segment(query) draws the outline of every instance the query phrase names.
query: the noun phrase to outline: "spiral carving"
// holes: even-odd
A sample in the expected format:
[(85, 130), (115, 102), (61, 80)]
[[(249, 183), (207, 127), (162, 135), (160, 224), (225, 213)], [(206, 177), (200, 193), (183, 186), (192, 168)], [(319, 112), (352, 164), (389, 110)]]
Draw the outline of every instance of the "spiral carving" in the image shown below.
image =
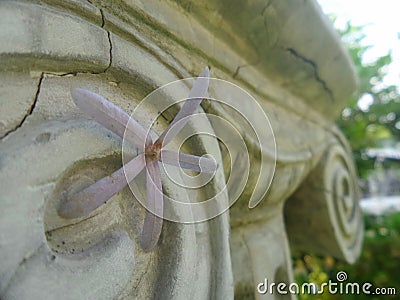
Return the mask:
[(307, 251), (312, 251), (323, 254), (330, 254), (352, 263), (358, 257), (361, 247), (363, 232), (363, 224), (362, 217), (358, 202), (359, 194), (354, 166), (351, 160), (351, 154), (346, 152), (346, 147), (336, 142), (328, 147), (317, 165), (299, 189), (287, 203), (285, 209), (286, 224), (290, 240), (296, 249)]

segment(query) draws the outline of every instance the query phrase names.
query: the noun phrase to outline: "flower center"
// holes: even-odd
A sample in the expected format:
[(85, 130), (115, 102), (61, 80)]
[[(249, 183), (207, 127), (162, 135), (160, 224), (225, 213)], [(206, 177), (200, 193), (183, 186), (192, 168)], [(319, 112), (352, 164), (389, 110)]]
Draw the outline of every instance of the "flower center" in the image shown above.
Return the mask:
[(157, 143), (157, 142), (153, 144), (146, 147), (145, 152), (146, 159), (150, 161), (155, 161), (159, 159), (161, 155), (161, 143)]

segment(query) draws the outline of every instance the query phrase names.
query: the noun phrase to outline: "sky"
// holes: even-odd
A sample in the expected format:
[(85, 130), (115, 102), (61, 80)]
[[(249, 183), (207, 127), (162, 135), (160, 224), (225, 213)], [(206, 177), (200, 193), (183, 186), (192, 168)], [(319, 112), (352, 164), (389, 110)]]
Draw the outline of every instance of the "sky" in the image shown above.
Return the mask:
[(364, 29), (366, 36), (363, 44), (372, 46), (365, 54), (364, 61), (368, 62), (372, 61), (376, 58), (385, 55), (390, 51), (392, 54), (393, 63), (388, 67), (388, 74), (385, 78), (384, 82), (388, 85), (395, 85), (400, 87), (400, 41), (399, 37), (400, 33), (400, 0), (317, 0), (325, 13), (335, 15), (337, 18), (336, 26), (343, 28), (349, 19), (353, 25), (366, 25)]

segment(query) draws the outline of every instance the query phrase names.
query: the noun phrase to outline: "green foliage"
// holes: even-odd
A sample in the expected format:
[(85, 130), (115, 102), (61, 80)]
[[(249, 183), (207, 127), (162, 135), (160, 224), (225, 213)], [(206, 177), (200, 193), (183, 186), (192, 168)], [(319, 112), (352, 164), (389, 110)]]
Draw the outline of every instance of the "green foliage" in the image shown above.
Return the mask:
[[(348, 264), (340, 263), (336, 267), (347, 272), (352, 281), (357, 282), (371, 282), (374, 287), (392, 287), (396, 288), (397, 294), (400, 295), (400, 283), (398, 279), (400, 276), (399, 261), (400, 263), (400, 214), (394, 214), (392, 215), (376, 217), (370, 216), (365, 217), (366, 229), (364, 243), (364, 248), (361, 256), (357, 263), (353, 266), (349, 266)], [(394, 299), (399, 296), (387, 296), (388, 299)], [(379, 297), (373, 297), (369, 296), (368, 299), (382, 299)]]
[[(400, 260), (400, 214), (377, 217), (369, 216), (365, 217), (366, 230), (363, 251), (359, 260), (353, 266), (339, 261), (329, 256), (325, 257), (321, 257), (316, 255), (299, 255), (294, 259), (295, 263), (294, 269), (296, 282), (299, 284), (306, 282), (313, 282), (320, 284), (329, 280), (336, 282), (336, 276), (337, 272), (342, 271), (346, 272), (348, 276), (347, 282), (363, 284), (361, 283), (370, 282), (373, 286), (372, 290), (377, 287), (382, 288), (387, 288), (392, 287), (396, 289), (397, 295), (386, 295), (383, 299), (398, 299), (400, 292), (400, 270), (399, 266)], [(321, 295), (299, 295), (299, 300), (334, 299), (342, 299), (346, 300), (361, 299), (377, 300), (382, 298), (382, 296), (365, 295), (333, 295), (326, 292)]]
[[(398, 89), (394, 86), (385, 86), (383, 82), (387, 68), (392, 60), (390, 52), (372, 62), (367, 64), (363, 61), (363, 56), (369, 48), (361, 43), (365, 37), (362, 26), (352, 26), (349, 22), (346, 28), (340, 32), (343, 41), (347, 48), (356, 68), (359, 79), (359, 90), (343, 111), (341, 117), (336, 121), (347, 137), (352, 147), (360, 177), (366, 178), (370, 170), (374, 169), (374, 160), (366, 156), (364, 152), (369, 148), (378, 148), (386, 146), (392, 146), (400, 140), (400, 97)], [(400, 213), (381, 217), (365, 216), (365, 223), (366, 229), (362, 255), (354, 265), (349, 265), (330, 256), (324, 257), (311, 254), (297, 254), (294, 259), (294, 273), (297, 284), (314, 282), (320, 284), (329, 280), (336, 282), (336, 274), (340, 271), (346, 272), (348, 276), (347, 282), (358, 283), (370, 282), (374, 287), (389, 288), (396, 288), (397, 296), (358, 295), (334, 295), (326, 292), (321, 295), (299, 295), (298, 300), (304, 300), (325, 299), (330, 300), (343, 299), (347, 300), (358, 299), (399, 299), (400, 291)], [(358, 105), (361, 97), (367, 97), (372, 100), (368, 108), (363, 108)], [(398, 167), (398, 164), (389, 162), (384, 168)]]
[[(368, 148), (377, 148), (385, 146), (393, 146), (396, 142), (400, 140), (400, 130), (395, 127), (400, 125), (400, 96), (396, 86), (384, 86), (383, 81), (388, 65), (392, 62), (391, 53), (378, 58), (374, 61), (367, 64), (363, 62), (363, 56), (370, 46), (361, 45), (365, 36), (362, 32), (362, 26), (352, 26), (349, 22), (346, 28), (340, 32), (344, 43), (347, 47), (356, 68), (356, 71), (359, 77), (359, 90), (343, 111), (341, 116), (337, 121), (337, 123), (348, 139), (352, 147), (360, 177), (366, 178), (369, 170), (373, 169), (373, 159), (366, 157), (364, 151)], [(372, 99), (372, 104), (366, 109), (362, 109), (357, 105), (361, 97)]]

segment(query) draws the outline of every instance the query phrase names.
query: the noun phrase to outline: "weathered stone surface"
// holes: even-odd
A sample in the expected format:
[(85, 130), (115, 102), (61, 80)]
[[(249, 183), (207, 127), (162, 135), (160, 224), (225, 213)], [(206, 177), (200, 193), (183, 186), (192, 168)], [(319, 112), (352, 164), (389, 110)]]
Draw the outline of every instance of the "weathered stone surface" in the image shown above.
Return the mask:
[[(7, 299), (23, 299), (33, 295), (38, 299), (51, 295), (65, 294), (65, 299), (76, 298), (78, 294), (83, 297), (108, 299), (119, 295), (123, 298), (147, 298), (155, 294), (167, 293), (181, 299), (190, 292), (194, 293), (194, 298), (201, 299), (210, 293), (209, 289), (213, 272), (225, 272), (230, 269), (229, 250), (227, 240), (229, 228), (226, 215), (211, 223), (188, 226), (165, 223), (165, 235), (158, 251), (150, 254), (143, 253), (136, 244), (136, 238), (140, 232), (145, 210), (135, 201), (127, 188), (116, 196), (87, 219), (70, 222), (57, 216), (56, 209), (64, 191), (74, 190), (93, 182), (120, 166), (121, 141), (114, 135), (87, 118), (74, 106), (69, 94), (70, 89), (77, 86), (90, 88), (111, 99), (116, 99), (116, 103), (128, 111), (132, 110), (132, 99), (141, 99), (142, 95), (128, 85), (122, 84), (124, 93), (114, 84), (110, 84), (101, 75), (86, 75), (72, 76), (43, 75), (37, 96), (35, 108), (19, 129), (4, 138), (1, 145), (2, 170), (1, 174), (2, 206), (0, 226), (1, 238), (0, 248), (5, 259), (1, 269), (1, 294)], [(228, 273), (219, 280), (223, 288), (214, 290), (215, 295), (226, 295), (231, 275)], [(108, 236), (116, 231), (128, 233), (121, 244)], [(194, 291), (191, 286), (195, 277), (204, 282), (210, 281)], [(208, 153), (215, 152), (215, 145), (205, 146)], [(111, 243), (109, 251), (100, 251), (105, 243)], [(94, 289), (91, 284), (85, 284), (88, 280), (95, 285), (100, 284), (103, 289)], [(78, 258), (83, 266), (74, 270)], [(62, 292), (74, 286), (74, 293)], [(149, 108), (150, 114), (141, 117), (150, 118), (153, 108)], [(218, 261), (210, 265), (213, 260), (209, 251)], [(106, 278), (114, 278), (119, 284), (114, 283)], [(71, 279), (72, 273), (77, 276), (76, 281)], [(155, 261), (154, 255), (164, 258)], [(118, 259), (123, 264), (123, 268), (117, 263)], [(52, 272), (59, 272), (57, 279)], [(193, 245), (197, 245), (197, 251), (193, 251)], [(224, 181), (220, 175), (220, 185)], [(214, 235), (209, 235), (211, 229)], [(69, 283), (61, 284), (65, 280)]]
[[(239, 299), (253, 299), (257, 294), (256, 290), (258, 285), (265, 282), (266, 278), (269, 283), (276, 282), (294, 282), (293, 275), (291, 271), (291, 265), (290, 252), (285, 234), (284, 223), (280, 212), (276, 212), (275, 217), (263, 222), (259, 222), (233, 230), (231, 239), (232, 255), (232, 261), (235, 278), (235, 296)], [(263, 295), (257, 295), (263, 299), (275, 299), (276, 291), (273, 295), (267, 293)], [(287, 299), (295, 299), (287, 294)]]
[[(339, 38), (327, 18), (323, 15), (316, 1), (265, 1), (259, 0), (250, 2), (209, 0), (200, 2), (188, 0), (175, 3), (161, 3), (154, 1), (139, 1), (133, 2), (121, 1), (121, 6), (133, 7), (143, 13), (149, 14), (174, 35), (176, 39), (184, 41), (216, 61), (231, 72), (231, 76), (237, 77), (249, 84), (256, 86), (268, 78), (298, 96), (304, 101), (331, 120), (339, 113), (341, 107), (357, 86), (351, 61), (340, 45)], [(255, 81), (247, 76), (247, 71), (241, 72), (249, 68), (266, 74)]]
[(14, 1), (2, 1), (0, 12), (0, 37), (2, 41), (0, 48), (0, 56), (2, 60), (1, 69), (18, 70), (22, 69), (58, 72), (79, 72), (83, 71), (94, 72), (102, 72), (108, 67), (110, 60), (110, 46), (107, 34), (105, 30), (80, 18), (45, 5), (35, 5)]
[[(289, 282), (293, 280), (288, 240), (298, 249), (332, 254), (352, 262), (359, 254), (362, 236), (361, 218), (358, 210), (356, 180), (350, 153), (332, 121), (355, 89), (356, 81), (352, 66), (331, 26), (314, 1), (188, 1), (116, 1), (38, 0), (34, 1), (1, 1), (0, 7), (0, 87), (0, 187), (2, 192), (0, 198), (0, 297), (6, 299), (82, 298), (89, 299), (145, 299), (152, 298), (175, 299), (232, 299), (234, 290), (238, 297), (274, 299), (271, 295), (257, 295), (257, 284), (264, 280)], [(61, 219), (55, 211), (66, 193), (72, 193), (119, 168), (121, 164), (122, 140), (86, 116), (75, 107), (70, 96), (70, 89), (80, 86), (100, 94), (130, 113), (154, 89), (175, 80), (197, 74), (206, 65), (210, 65), (212, 76), (233, 82), (251, 93), (269, 119), (274, 135), (260, 145), (241, 115), (216, 102), (204, 101), (202, 110), (228, 120), (244, 138), (250, 159), (250, 177), (240, 198), (230, 210), (210, 221), (194, 224), (164, 223), (161, 239), (154, 252), (146, 253), (139, 248), (138, 240), (145, 211), (127, 187), (86, 218), (71, 220)], [(184, 147), (192, 153), (211, 153), (221, 165), (210, 185), (205, 189), (183, 190), (165, 179), (163, 190), (173, 198), (185, 202), (196, 202), (224, 188), (231, 162), (223, 146), (212, 139), (199, 135)], [(248, 209), (248, 201), (258, 178), (261, 154), (265, 154), (264, 166), (275, 173), (268, 193), (256, 208)], [(158, 101), (146, 106), (137, 120), (141, 125), (151, 122), (160, 108), (187, 91), (187, 85), (178, 92), (173, 91)], [(213, 121), (202, 117), (186, 126), (189, 133), (214, 132)], [(155, 124), (154, 130), (161, 133), (175, 115), (168, 111)], [(212, 96), (235, 99), (234, 91), (228, 89), (209, 91)], [(239, 110), (252, 115), (250, 102), (236, 100)], [(268, 130), (268, 125), (255, 114), (248, 120)], [(223, 206), (230, 201), (228, 192), (224, 190), (217, 205)], [(174, 207), (174, 214), (191, 218), (190, 211)], [(242, 165), (239, 157), (233, 164), (237, 169)]]
[(301, 187), (286, 204), (286, 224), (291, 243), (297, 249), (332, 255), (352, 263), (356, 260), (360, 253), (362, 241), (363, 222), (362, 213), (358, 204), (351, 199), (359, 199), (358, 186), (355, 180), (356, 172), (350, 159), (351, 152), (344, 138), (338, 133), (339, 143), (336, 139), (331, 141), (319, 163)]
[(31, 76), (28, 72), (14, 73), (6, 72), (8, 73), (0, 73), (2, 77), (0, 79), (0, 93), (1, 97), (0, 108), (0, 137), (3, 137), (15, 130), (16, 130), (33, 108), (36, 92), (40, 79), (39, 77), (35, 78)]

